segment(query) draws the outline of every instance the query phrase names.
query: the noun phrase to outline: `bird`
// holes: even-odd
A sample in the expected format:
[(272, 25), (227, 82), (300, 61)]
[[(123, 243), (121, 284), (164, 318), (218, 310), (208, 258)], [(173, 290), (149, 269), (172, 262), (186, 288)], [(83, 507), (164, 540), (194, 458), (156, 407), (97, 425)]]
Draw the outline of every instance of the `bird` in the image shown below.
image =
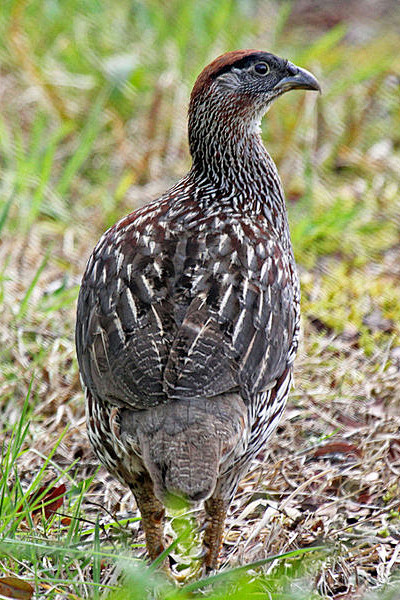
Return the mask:
[(260, 121), (275, 99), (291, 89), (320, 91), (320, 85), (312, 73), (269, 52), (242, 48), (225, 53), (211, 62), (198, 76), (189, 99), (188, 136), (192, 165), (187, 174), (157, 199), (126, 215), (102, 235), (88, 261), (79, 292), (75, 333), (78, 363), (86, 399), (86, 418), (89, 441), (102, 465), (133, 492), (141, 517), (149, 559), (154, 560), (165, 550), (164, 531), (165, 509), (178, 498), (192, 504), (204, 503), (205, 517), (202, 558), (205, 574), (217, 570), (227, 512), (243, 476), (280, 421), (292, 383), (293, 365), (298, 345), (300, 321), (300, 286), (292, 248), (284, 194), (278, 171), (261, 140)]

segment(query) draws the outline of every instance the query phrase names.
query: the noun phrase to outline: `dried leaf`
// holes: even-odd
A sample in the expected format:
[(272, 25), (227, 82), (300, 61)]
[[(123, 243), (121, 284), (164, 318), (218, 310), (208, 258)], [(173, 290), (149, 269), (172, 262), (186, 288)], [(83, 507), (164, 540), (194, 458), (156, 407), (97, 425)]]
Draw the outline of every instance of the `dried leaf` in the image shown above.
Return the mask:
[(310, 529), (315, 532), (315, 531), (319, 530), (324, 531), (324, 524), (322, 519), (318, 519), (311, 525)]
[(28, 600), (33, 597), (34, 590), (32, 586), (27, 582), (16, 577), (9, 576), (9, 577), (0, 578), (0, 595), (9, 598)]
[[(51, 488), (47, 494), (43, 497), (44, 510), (45, 518), (48, 519), (62, 506), (63, 502), (63, 497), (66, 492), (66, 488), (65, 484), (61, 484), (60, 486)], [(48, 502), (53, 499), (55, 499), (51, 502)], [(41, 509), (37, 509), (38, 511)]]
[(314, 453), (314, 457), (318, 457), (325, 456), (329, 454), (338, 454), (338, 453), (347, 455), (351, 454), (360, 457), (362, 456), (362, 451), (356, 445), (345, 442), (336, 441), (328, 443), (323, 446), (319, 447)]
[(357, 500), (359, 504), (369, 504), (371, 501), (371, 495), (368, 488), (368, 490), (364, 490), (361, 492), (360, 493)]
[[(28, 500), (28, 504), (34, 504), (36, 499), (41, 496), (46, 489), (49, 490), (41, 500), (40, 505), (35, 508), (31, 511), (33, 515), (41, 514), (44, 509), (45, 519), (49, 519), (63, 504), (63, 497), (66, 492), (66, 487), (64, 483), (59, 486), (48, 489), (48, 486), (41, 486), (35, 493), (31, 494)], [(19, 513), (22, 509), (22, 505), (19, 510)]]

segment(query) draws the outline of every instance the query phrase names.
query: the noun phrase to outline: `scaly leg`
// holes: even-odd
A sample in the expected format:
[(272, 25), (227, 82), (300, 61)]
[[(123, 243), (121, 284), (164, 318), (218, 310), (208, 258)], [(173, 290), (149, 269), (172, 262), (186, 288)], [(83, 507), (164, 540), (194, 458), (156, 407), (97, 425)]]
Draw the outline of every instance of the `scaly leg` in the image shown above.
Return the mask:
[(212, 497), (205, 501), (204, 505), (206, 512), (206, 525), (203, 543), (205, 554), (203, 565), (206, 573), (207, 573), (218, 568), (218, 560), (223, 538), (225, 520), (228, 506), (227, 501), (219, 497)]
[(147, 471), (139, 474), (135, 482), (129, 485), (135, 497), (142, 519), (142, 525), (145, 535), (147, 551), (151, 560), (155, 560), (164, 550), (164, 543), (163, 536), (165, 509), (164, 507), (154, 494), (153, 483)]

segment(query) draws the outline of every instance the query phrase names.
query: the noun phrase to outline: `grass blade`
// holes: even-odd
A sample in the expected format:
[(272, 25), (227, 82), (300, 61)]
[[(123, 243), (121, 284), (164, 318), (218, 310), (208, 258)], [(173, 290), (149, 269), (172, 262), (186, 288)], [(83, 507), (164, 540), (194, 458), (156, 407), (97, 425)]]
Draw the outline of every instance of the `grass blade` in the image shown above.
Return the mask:
[(30, 298), (37, 284), (40, 277), (46, 266), (50, 256), (50, 250), (48, 250), (45, 255), (35, 274), (33, 279), (26, 292), (24, 297), (21, 302), (19, 310), (17, 314), (17, 320), (21, 319), (25, 316), (27, 311)]

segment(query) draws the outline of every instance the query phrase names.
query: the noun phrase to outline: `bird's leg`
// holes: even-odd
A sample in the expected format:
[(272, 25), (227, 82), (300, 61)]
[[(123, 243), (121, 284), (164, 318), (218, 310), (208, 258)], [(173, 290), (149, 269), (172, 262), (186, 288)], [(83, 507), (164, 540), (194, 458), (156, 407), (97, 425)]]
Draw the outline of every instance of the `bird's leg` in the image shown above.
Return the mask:
[(130, 483), (130, 487), (135, 497), (142, 519), (142, 525), (145, 535), (147, 551), (151, 560), (155, 560), (164, 550), (164, 542), (163, 537), (165, 508), (154, 494), (153, 482), (148, 474), (144, 472), (137, 477), (134, 483)]
[(203, 543), (205, 554), (203, 566), (206, 573), (216, 569), (218, 566), (218, 560), (221, 547), (224, 529), (224, 525), (228, 506), (226, 500), (219, 497), (212, 497), (205, 501), (206, 521), (206, 525)]

